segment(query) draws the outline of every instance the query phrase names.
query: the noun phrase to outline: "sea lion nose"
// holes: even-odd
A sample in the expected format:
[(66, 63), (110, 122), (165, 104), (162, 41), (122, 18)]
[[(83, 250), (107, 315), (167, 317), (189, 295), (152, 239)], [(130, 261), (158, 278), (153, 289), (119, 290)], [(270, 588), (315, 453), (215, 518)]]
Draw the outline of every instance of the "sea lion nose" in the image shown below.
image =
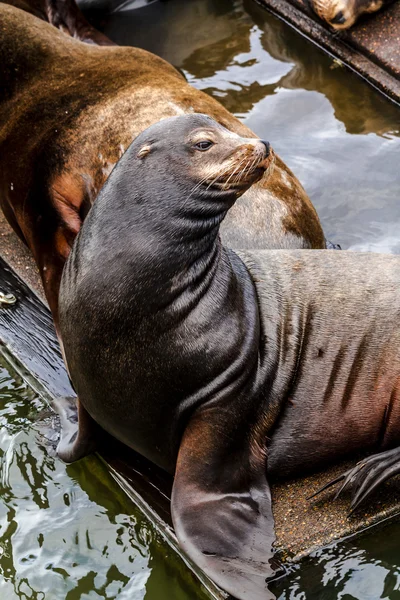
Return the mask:
[(346, 19), (342, 11), (339, 11), (331, 20), (330, 22), (336, 24), (344, 24), (346, 20)]
[(269, 156), (271, 147), (270, 148), (270, 143), (266, 141), (262, 140), (259, 141), (265, 146), (266, 152), (266, 159)]

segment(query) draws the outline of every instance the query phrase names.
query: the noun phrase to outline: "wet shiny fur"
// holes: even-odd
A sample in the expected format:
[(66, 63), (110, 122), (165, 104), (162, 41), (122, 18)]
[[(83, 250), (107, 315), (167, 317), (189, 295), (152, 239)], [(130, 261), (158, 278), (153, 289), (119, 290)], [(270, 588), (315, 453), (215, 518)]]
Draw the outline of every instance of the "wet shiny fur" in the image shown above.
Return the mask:
[[(82, 404), (101, 427), (175, 475), (172, 502), (173, 523), (181, 546), (221, 586), (240, 600), (264, 600), (272, 598), (266, 581), (272, 574), (274, 529), (268, 478), (298, 475), (360, 451), (381, 452), (397, 445), (400, 440), (399, 378), (400, 374), (400, 256), (325, 251), (249, 250), (234, 252), (219, 241), (219, 225), (245, 188), (261, 175), (256, 170), (270, 168), (271, 155), (266, 144), (267, 163), (245, 139), (235, 137), (203, 115), (189, 115), (163, 121), (142, 133), (128, 149), (109, 178), (80, 231), (65, 268), (60, 293), (60, 324), (68, 366)], [(227, 183), (203, 177), (211, 169), (244, 151), (254, 158)], [(79, 456), (88, 433), (71, 440), (69, 457)], [(397, 456), (383, 457), (380, 471), (396, 469)], [(212, 137), (213, 145), (201, 152), (195, 148), (195, 142)]]
[[(111, 46), (107, 47), (81, 43), (32, 15), (5, 4), (0, 4), (0, 78), (2, 82), (0, 94), (0, 200), (2, 209), (11, 225), (32, 251), (40, 271), (45, 292), (57, 326), (58, 319), (58, 291), (62, 269), (76, 235), (90, 208), (113, 168), (134, 138), (146, 127), (164, 118), (191, 112), (207, 113), (233, 132), (255, 138), (253, 133), (211, 97), (191, 87), (177, 70), (157, 56), (136, 48)], [(325, 248), (325, 241), (316, 212), (299, 182), (277, 156), (273, 173), (268, 181), (261, 181), (245, 194), (223, 225), (223, 236), (226, 242), (235, 247), (278, 247)]]

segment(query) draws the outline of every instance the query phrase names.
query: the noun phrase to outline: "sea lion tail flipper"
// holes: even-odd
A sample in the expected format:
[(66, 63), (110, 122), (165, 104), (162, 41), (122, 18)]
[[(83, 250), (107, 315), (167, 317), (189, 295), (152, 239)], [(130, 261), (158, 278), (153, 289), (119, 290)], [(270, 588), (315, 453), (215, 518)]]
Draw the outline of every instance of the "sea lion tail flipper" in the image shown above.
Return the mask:
[(276, 597), (269, 591), (267, 581), (274, 576), (273, 565), (274, 522), (271, 507), (271, 495), (266, 476), (266, 456), (252, 456), (251, 443), (248, 448), (238, 449), (241, 441), (224, 423), (219, 422), (219, 428), (213, 426), (213, 410), (195, 414), (184, 433), (179, 452), (172, 495), (172, 517), (179, 543), (193, 561), (206, 572), (215, 583), (239, 600), (272, 600)]
[(375, 490), (383, 483), (392, 477), (400, 473), (400, 447), (394, 449), (373, 455), (361, 461), (354, 467), (327, 484), (317, 492), (314, 496), (331, 486), (341, 481), (341, 485), (338, 490), (335, 497), (336, 498), (346, 489), (351, 487), (352, 491), (352, 499), (350, 509), (350, 514), (357, 509), (360, 504)]
[(77, 397), (65, 397), (54, 400), (54, 407), (60, 418), (61, 428), (60, 437), (57, 449), (57, 454), (64, 462), (69, 463), (74, 462), (92, 453), (97, 449), (98, 441), (99, 427), (87, 412)]
[(109, 38), (94, 27), (88, 22), (79, 8), (75, 0), (47, 0), (47, 12), (49, 22), (57, 28), (63, 31), (67, 31), (70, 35), (84, 42), (102, 46), (113, 46), (115, 45)]

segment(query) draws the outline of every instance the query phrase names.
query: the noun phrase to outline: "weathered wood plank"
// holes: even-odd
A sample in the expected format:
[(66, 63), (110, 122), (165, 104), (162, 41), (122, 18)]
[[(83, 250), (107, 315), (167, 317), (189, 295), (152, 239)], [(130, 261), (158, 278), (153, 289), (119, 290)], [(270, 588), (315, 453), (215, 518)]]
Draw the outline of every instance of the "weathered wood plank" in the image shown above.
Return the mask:
[(49, 309), (44, 304), (2, 258), (0, 258), (0, 291), (14, 294), (17, 300), (14, 305), (0, 305), (0, 341), (2, 345), (2, 351), (7, 354), (10, 359), (24, 367), (31, 375), (30, 384), (48, 399), (53, 396), (69, 396), (74, 395), (62, 358), (60, 349)]

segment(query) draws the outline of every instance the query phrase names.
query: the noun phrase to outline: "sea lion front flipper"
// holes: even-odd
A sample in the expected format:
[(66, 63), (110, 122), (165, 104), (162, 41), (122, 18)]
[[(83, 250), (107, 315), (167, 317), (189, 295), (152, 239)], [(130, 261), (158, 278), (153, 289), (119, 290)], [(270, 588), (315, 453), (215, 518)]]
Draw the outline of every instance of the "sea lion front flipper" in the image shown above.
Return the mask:
[(273, 568), (270, 562), (273, 556), (272, 545), (275, 539), (270, 490), (266, 477), (266, 458), (262, 453), (252, 452), (250, 443), (243, 441), (243, 448), (238, 447), (242, 442), (239, 432), (230, 431), (226, 423), (213, 424), (213, 410), (195, 414), (184, 433), (179, 452), (172, 495), (172, 514), (175, 531), (181, 546), (193, 561), (204, 570), (215, 583), (240, 600), (272, 600), (276, 598), (268, 589), (267, 580), (273, 576)]
[(312, 498), (326, 489), (337, 483), (342, 482), (336, 494), (335, 499), (346, 489), (350, 487), (352, 491), (352, 499), (350, 509), (351, 513), (378, 487), (383, 483), (392, 477), (400, 473), (400, 447), (377, 454), (371, 456), (361, 461), (354, 467), (328, 483), (319, 490), (312, 496)]
[(82, 405), (77, 397), (66, 397), (54, 400), (54, 407), (60, 418), (61, 427), (60, 438), (56, 452), (60, 459), (67, 463), (72, 463), (94, 452), (97, 448), (99, 426), (93, 420)]

